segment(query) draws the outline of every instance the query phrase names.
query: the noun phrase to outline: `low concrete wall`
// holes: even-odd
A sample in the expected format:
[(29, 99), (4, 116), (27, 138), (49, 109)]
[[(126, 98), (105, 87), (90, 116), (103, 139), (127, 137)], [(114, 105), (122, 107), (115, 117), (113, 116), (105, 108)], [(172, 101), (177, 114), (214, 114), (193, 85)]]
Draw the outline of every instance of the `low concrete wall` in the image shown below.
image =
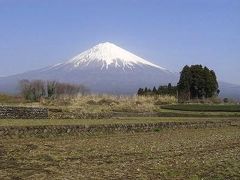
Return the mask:
[(161, 129), (165, 129), (172, 128), (170, 129), (189, 128), (211, 128), (231, 126), (235, 126), (239, 129), (240, 125), (239, 121), (235, 121), (213, 122), (208, 121), (204, 122), (163, 122), (157, 123), (125, 124), (120, 124), (98, 125), (75, 125), (53, 126), (40, 126), (18, 127), (20, 126), (14, 127), (0, 127), (0, 137), (4, 138), (35, 137), (53, 137), (71, 135), (88, 135), (101, 134), (120, 133), (131, 132), (129, 133), (141, 132), (160, 131)]
[(16, 107), (4, 106), (0, 106), (0, 119), (47, 119), (48, 117), (48, 109), (44, 108), (26, 107)]

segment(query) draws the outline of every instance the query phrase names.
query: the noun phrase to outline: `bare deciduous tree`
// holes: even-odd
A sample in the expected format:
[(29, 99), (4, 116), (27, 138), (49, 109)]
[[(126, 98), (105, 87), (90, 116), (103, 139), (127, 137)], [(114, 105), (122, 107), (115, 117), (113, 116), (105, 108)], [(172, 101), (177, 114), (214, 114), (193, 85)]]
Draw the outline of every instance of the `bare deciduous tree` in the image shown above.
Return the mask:
[(20, 83), (21, 93), (25, 99), (33, 101), (38, 101), (40, 98), (45, 96), (46, 94), (45, 85), (44, 81), (40, 80), (35, 80), (31, 81), (27, 80), (21, 80)]
[(65, 83), (55, 81), (51, 81), (35, 80), (30, 81), (28, 80), (21, 80), (20, 83), (21, 93), (24, 98), (28, 100), (34, 101), (38, 101), (39, 99), (43, 97), (54, 98), (64, 95), (69, 96), (75, 96), (79, 94), (84, 95), (88, 94), (90, 92), (85, 86), (81, 85)]

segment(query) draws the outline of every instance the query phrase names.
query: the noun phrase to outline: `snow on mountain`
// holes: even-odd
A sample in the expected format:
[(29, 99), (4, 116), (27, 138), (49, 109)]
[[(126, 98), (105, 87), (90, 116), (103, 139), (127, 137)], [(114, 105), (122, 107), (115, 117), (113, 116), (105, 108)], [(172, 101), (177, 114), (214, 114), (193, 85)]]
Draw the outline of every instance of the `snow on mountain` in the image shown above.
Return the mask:
[[(19, 81), (23, 79), (27, 79), (31, 80), (35, 79), (50, 80), (54, 80), (71, 83), (82, 84), (88, 87), (92, 92), (100, 93), (123, 94), (132, 94), (136, 93), (138, 88), (143, 87), (150, 87), (162, 85), (166, 85), (169, 83), (176, 84), (179, 78), (179, 75), (171, 72), (166, 69), (161, 67), (135, 55), (111, 43), (108, 42), (99, 44), (88, 50), (63, 63), (58, 64), (37, 70), (35, 70), (24, 73), (11, 76), (0, 77), (0, 92), (11, 93), (15, 93), (19, 92)], [(221, 97), (238, 98), (240, 99), (240, 87), (232, 84), (220, 82)]]
[(102, 43), (97, 45), (90, 49), (76, 56), (70, 60), (65, 63), (65, 65), (71, 64), (75, 67), (79, 67), (84, 65), (88, 65), (91, 63), (100, 63), (102, 64), (101, 69), (108, 69), (109, 66), (112, 65), (116, 68), (122, 68), (123, 70), (126, 68), (132, 69), (137, 65), (146, 65), (165, 70), (165, 68), (163, 68), (150, 62), (143, 59), (109, 42), (105, 42), (107, 43)]
[(138, 88), (143, 87), (150, 87), (162, 85), (166, 85), (169, 83), (176, 84), (179, 76), (169, 71), (168, 70), (141, 58), (111, 43), (107, 42), (99, 44), (88, 50), (63, 63), (58, 64), (41, 69), (3, 78), (0, 78), (0, 91), (11, 92), (16, 91), (17, 87), (18, 81), (24, 79), (30, 79), (55, 80), (65, 82), (81, 84), (85, 85), (93, 92), (100, 93), (123, 94), (132, 94), (136, 93)]

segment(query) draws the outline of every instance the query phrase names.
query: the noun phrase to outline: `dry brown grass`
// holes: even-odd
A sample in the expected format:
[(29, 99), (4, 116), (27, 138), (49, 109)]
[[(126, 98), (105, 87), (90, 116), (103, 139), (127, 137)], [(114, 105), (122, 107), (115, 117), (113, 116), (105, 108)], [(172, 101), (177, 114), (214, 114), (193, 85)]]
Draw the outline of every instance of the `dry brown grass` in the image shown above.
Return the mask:
[(220, 128), (188, 129), (162, 130), (152, 133), (119, 134), (73, 137), (48, 138), (0, 139), (0, 179), (197, 179), (240, 179), (240, 130), (236, 127), (222, 127)]
[(59, 107), (68, 110), (73, 110), (73, 109), (84, 112), (107, 112), (111, 111), (124, 112), (153, 112), (159, 109), (159, 105), (168, 104), (172, 104), (177, 103), (177, 99), (175, 97), (171, 96), (121, 96), (101, 95), (90, 95), (86, 96), (80, 96), (73, 98), (65, 97), (57, 98), (59, 99), (49, 100), (43, 99), (40, 103), (41, 105), (49, 107)]
[(0, 94), (0, 105), (3, 104), (15, 104), (27, 102), (21, 97), (19, 96), (13, 96), (5, 94)]

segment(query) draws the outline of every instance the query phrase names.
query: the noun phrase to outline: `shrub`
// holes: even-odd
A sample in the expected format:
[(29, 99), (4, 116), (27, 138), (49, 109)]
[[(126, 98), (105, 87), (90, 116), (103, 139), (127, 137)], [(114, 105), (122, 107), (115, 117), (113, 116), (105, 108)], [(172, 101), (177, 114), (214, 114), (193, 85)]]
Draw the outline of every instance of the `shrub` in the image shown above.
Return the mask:
[(223, 99), (224, 103), (228, 103), (229, 101), (229, 99), (227, 98), (225, 98)]

